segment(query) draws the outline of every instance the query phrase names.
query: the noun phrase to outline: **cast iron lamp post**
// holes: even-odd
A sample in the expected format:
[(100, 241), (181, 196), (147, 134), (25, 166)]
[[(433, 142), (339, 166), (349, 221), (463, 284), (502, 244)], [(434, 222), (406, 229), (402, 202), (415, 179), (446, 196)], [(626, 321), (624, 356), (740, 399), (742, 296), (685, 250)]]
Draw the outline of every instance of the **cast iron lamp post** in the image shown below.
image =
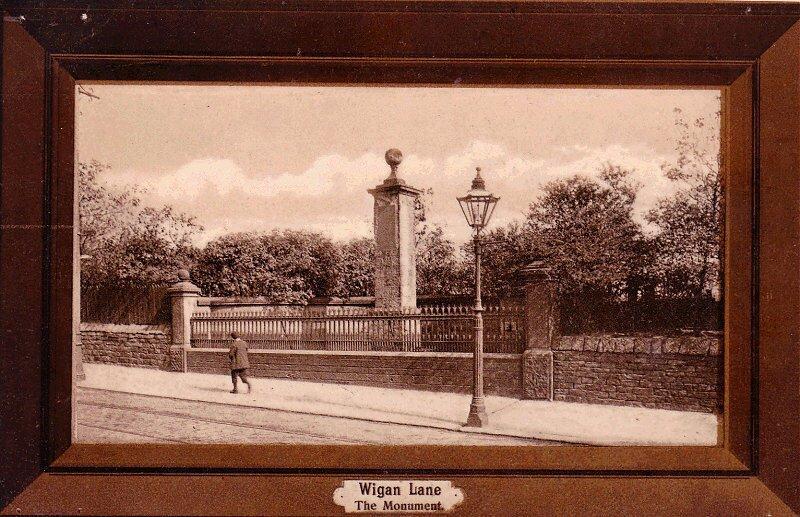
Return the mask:
[(482, 168), (478, 167), (469, 192), (463, 197), (457, 198), (468, 224), (474, 231), (473, 236), (475, 264), (475, 303), (474, 307), (475, 321), (475, 340), (473, 370), (473, 394), (466, 426), (471, 427), (483, 427), (488, 425), (488, 418), (485, 406), (483, 388), (483, 321), (482, 316), (483, 308), (481, 298), (481, 231), (488, 223), (499, 199), (486, 190), (485, 183), (480, 174)]

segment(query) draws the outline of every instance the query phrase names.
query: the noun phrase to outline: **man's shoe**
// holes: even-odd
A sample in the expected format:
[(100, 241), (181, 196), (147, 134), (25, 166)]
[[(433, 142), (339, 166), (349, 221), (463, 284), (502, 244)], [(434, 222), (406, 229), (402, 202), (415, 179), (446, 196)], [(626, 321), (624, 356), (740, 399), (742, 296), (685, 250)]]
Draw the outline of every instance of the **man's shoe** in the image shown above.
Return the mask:
[(238, 390), (234, 389), (235, 390), (232, 390), (229, 392), (235, 394), (238, 393)]

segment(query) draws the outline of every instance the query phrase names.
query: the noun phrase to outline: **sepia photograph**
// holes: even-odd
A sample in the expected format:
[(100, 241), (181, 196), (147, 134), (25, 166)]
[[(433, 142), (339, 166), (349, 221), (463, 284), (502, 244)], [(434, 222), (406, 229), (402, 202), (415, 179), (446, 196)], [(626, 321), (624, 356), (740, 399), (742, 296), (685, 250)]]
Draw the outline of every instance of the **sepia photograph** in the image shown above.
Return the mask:
[(75, 88), (75, 164), (79, 217), (80, 289), (73, 290), (75, 386), (75, 443), (307, 444), (556, 446), (715, 445), (722, 443), (725, 184), (722, 175), (720, 89), (337, 86), (276, 84), (101, 83), (80, 81)]

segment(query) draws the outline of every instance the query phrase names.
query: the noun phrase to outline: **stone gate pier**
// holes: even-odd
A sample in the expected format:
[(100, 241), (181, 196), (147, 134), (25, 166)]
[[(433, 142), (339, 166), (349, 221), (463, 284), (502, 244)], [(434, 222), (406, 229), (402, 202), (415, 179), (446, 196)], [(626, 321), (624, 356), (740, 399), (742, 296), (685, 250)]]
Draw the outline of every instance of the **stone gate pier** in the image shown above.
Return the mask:
[(525, 288), (525, 349), (522, 354), (522, 397), (528, 399), (553, 399), (553, 346), (558, 337), (558, 308), (556, 286), (549, 267), (541, 260), (536, 260), (527, 266), (522, 272)]
[(387, 309), (416, 308), (416, 275), (414, 229), (414, 211), (415, 201), (422, 191), (409, 185), (397, 176), (397, 171), (402, 159), (402, 153), (396, 149), (389, 149), (384, 156), (390, 168), (390, 174), (383, 183), (368, 191), (374, 198), (374, 203), (375, 269), (374, 279), (375, 293), (375, 309)]

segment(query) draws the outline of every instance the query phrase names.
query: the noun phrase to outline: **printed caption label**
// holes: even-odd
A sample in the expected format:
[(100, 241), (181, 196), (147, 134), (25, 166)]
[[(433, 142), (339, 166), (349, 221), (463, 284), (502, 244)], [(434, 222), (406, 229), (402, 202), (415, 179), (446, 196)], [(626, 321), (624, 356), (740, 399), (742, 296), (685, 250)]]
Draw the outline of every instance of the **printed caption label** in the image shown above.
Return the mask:
[(344, 507), (345, 513), (447, 513), (464, 500), (462, 489), (453, 486), (450, 481), (436, 480), (346, 480), (334, 491), (333, 499), (336, 504)]

